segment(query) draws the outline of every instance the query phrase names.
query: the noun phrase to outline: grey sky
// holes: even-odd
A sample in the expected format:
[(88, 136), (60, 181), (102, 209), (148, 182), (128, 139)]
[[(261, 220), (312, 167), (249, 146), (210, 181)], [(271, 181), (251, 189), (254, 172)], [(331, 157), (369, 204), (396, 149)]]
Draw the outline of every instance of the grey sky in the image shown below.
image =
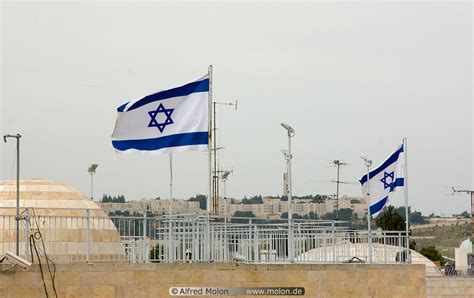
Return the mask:
[[(279, 122), (287, 122), (295, 128), (293, 174), (295, 194), (333, 194), (336, 186), (328, 182), (334, 178), (335, 169), (328, 166), (329, 160), (342, 159), (352, 164), (343, 169), (342, 179), (356, 182), (364, 170), (360, 155), (367, 155), (378, 164), (400, 144), (404, 136), (408, 137), (410, 205), (423, 212), (449, 213), (468, 210), (468, 197), (448, 196), (452, 184), (472, 188), (472, 8), (470, 2), (420, 3), (393, 2), (377, 3), (215, 3), (93, 2), (62, 3), (54, 2), (24, 3), (2, 2), (2, 64), (1, 133), (22, 133), (22, 177), (38, 177), (63, 181), (89, 194), (88, 164), (99, 162), (95, 183), (95, 194), (123, 194), (129, 199), (157, 196), (168, 198), (168, 156), (121, 156), (114, 153), (110, 141), (116, 115), (116, 107), (127, 101), (199, 78), (206, 73), (208, 64), (214, 64), (214, 96), (216, 100), (239, 100), (239, 109), (219, 108), (219, 145), (225, 147), (219, 158), (221, 166), (235, 169), (227, 187), (229, 196), (240, 198), (256, 194), (281, 195), (284, 161), (280, 149), (286, 148), (286, 136)], [(174, 156), (175, 193), (178, 198), (187, 198), (197, 193), (207, 193), (207, 155), (203, 153), (185, 153)], [(2, 152), (1, 179), (10, 179), (14, 152), (14, 143), (0, 146)], [(341, 194), (360, 195), (359, 185), (342, 185)], [(391, 203), (398, 205), (403, 201), (399, 192)]]

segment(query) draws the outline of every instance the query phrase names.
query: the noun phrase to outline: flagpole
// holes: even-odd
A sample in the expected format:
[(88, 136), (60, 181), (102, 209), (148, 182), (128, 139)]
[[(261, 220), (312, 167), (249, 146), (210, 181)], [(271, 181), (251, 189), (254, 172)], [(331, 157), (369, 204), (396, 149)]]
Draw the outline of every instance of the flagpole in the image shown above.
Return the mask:
[(403, 137), (403, 142), (404, 162), (405, 162), (404, 169), (404, 199), (405, 203), (406, 231), (406, 245), (407, 253), (405, 261), (411, 263), (410, 251), (409, 244), (409, 219), (408, 198), (408, 178), (407, 157), (407, 137)]
[(367, 172), (367, 198), (368, 218), (367, 216), (368, 222), (368, 255), (369, 263), (372, 263), (372, 246), (371, 227), (371, 219), (370, 200), (370, 177), (369, 172), (370, 174), (370, 166), (372, 162), (371, 160), (366, 160)]
[(211, 211), (211, 205), (212, 183), (212, 151), (211, 147), (213, 134), (212, 136), (212, 65), (209, 65), (208, 71), (209, 81), (208, 104), (208, 160), (208, 188), (209, 186), (208, 193), (207, 204), (206, 208), (208, 213), (212, 212)]
[(211, 147), (213, 135), (212, 132), (212, 84), (213, 66), (209, 64), (208, 71), (209, 81), (208, 104), (208, 157), (208, 186), (209, 186), (208, 190), (207, 207), (206, 205), (207, 213), (207, 225), (205, 234), (204, 245), (204, 253), (205, 259), (210, 260), (210, 247), (211, 249), (210, 240), (211, 237), (210, 232), (210, 220), (211, 206), (212, 200), (211, 202), (212, 186), (212, 151)]
[(173, 174), (172, 159), (172, 155), (170, 152), (169, 156), (170, 176), (170, 191), (169, 210), (169, 249), (171, 261), (174, 261), (174, 254), (172, 244), (172, 231), (173, 227), (172, 212), (173, 191)]

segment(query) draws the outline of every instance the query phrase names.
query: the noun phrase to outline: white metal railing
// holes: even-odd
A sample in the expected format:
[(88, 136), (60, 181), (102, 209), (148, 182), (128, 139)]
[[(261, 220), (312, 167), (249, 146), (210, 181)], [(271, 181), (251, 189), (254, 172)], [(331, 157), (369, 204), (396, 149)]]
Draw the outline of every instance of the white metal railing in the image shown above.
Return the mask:
[[(99, 216), (95, 209), (60, 209), (74, 211), (75, 216), (49, 216), (47, 210), (22, 208), (20, 235), (20, 256), (30, 260), (32, 252), (36, 260), (39, 251), (40, 259), (46, 256), (58, 263), (114, 261), (133, 262), (210, 262), (283, 263), (342, 263), (346, 262), (389, 263), (397, 263), (409, 261), (405, 257), (406, 237), (405, 232), (375, 231), (370, 234), (371, 244), (369, 246), (369, 233), (365, 231), (350, 230), (345, 227), (344, 222), (309, 220), (293, 220), (290, 226), (293, 234), (293, 243), (288, 243), (289, 227), (287, 220), (270, 220), (250, 218), (239, 218), (225, 219), (202, 214), (158, 215), (116, 216)], [(15, 215), (0, 215), (0, 257), (7, 251), (15, 252), (16, 230)], [(369, 250), (373, 251), (369, 260)]]

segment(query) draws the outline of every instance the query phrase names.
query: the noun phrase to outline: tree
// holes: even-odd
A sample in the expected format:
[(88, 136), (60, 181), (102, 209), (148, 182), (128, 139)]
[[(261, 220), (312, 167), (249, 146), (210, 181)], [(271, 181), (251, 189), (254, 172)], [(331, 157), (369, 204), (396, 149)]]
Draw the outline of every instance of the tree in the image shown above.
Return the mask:
[(254, 218), (255, 218), (255, 214), (251, 211), (235, 211), (235, 212), (232, 217), (231, 222), (240, 223), (248, 223), (248, 219), (236, 218), (235, 217)]
[(163, 257), (164, 253), (164, 249), (163, 245), (157, 244), (157, 245), (153, 247), (150, 251), (150, 261), (153, 262), (159, 262)]
[(401, 231), (405, 230), (405, 219), (397, 212), (393, 206), (388, 206), (378, 215), (375, 221), (376, 221), (376, 225), (384, 230), (389, 231)]
[(321, 219), (326, 220), (335, 220), (335, 211), (333, 212), (329, 212), (322, 215)]
[(126, 201), (124, 196), (123, 195), (113, 196), (113, 197), (109, 195), (105, 194), (104, 193), (101, 202), (104, 203), (125, 203)]
[(308, 218), (311, 219), (315, 220), (319, 218), (318, 217), (316, 213), (312, 211), (308, 213)]
[(242, 200), (242, 204), (263, 204), (263, 199), (261, 195), (258, 195), (254, 196), (249, 199), (248, 200), (245, 196)]
[(339, 220), (346, 221), (351, 221), (353, 218), (353, 210), (349, 208), (341, 208), (343, 209), (339, 209), (339, 217), (338, 215)]
[(200, 208), (200, 209), (205, 210), (206, 210), (207, 206), (207, 197), (205, 195), (201, 194), (198, 194), (194, 197), (192, 197), (187, 200), (190, 201), (195, 201), (199, 202)]
[(428, 246), (419, 250), (418, 252), (432, 261), (436, 262), (437, 261), (439, 262), (441, 266), (444, 265), (445, 262), (441, 254), (436, 248), (435, 246)]
[[(409, 215), (409, 223), (416, 224), (424, 224), (428, 222), (423, 216), (421, 212), (417, 211), (411, 211), (411, 207), (408, 207)], [(405, 217), (405, 207), (402, 206), (395, 209), (404, 219)]]

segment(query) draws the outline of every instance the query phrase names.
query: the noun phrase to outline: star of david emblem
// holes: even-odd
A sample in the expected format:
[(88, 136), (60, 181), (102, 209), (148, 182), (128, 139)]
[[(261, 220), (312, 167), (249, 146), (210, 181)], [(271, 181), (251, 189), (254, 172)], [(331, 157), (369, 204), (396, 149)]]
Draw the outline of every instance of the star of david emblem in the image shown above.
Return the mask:
[[(384, 189), (389, 188), (390, 186), (390, 190), (393, 191), (394, 187), (394, 173), (393, 171), (389, 173), (388, 173), (384, 171), (384, 177), (380, 180), (384, 185)], [(390, 181), (388, 181), (388, 178), (390, 178)]]
[[(161, 134), (164, 130), (166, 126), (174, 123), (171, 117), (172, 113), (173, 113), (174, 109), (167, 109), (163, 106), (162, 102), (155, 111), (149, 111), (148, 114), (150, 115), (151, 119), (148, 125), (148, 127), (157, 127)], [(161, 112), (165, 115), (166, 119), (161, 123), (158, 122), (157, 117)]]

